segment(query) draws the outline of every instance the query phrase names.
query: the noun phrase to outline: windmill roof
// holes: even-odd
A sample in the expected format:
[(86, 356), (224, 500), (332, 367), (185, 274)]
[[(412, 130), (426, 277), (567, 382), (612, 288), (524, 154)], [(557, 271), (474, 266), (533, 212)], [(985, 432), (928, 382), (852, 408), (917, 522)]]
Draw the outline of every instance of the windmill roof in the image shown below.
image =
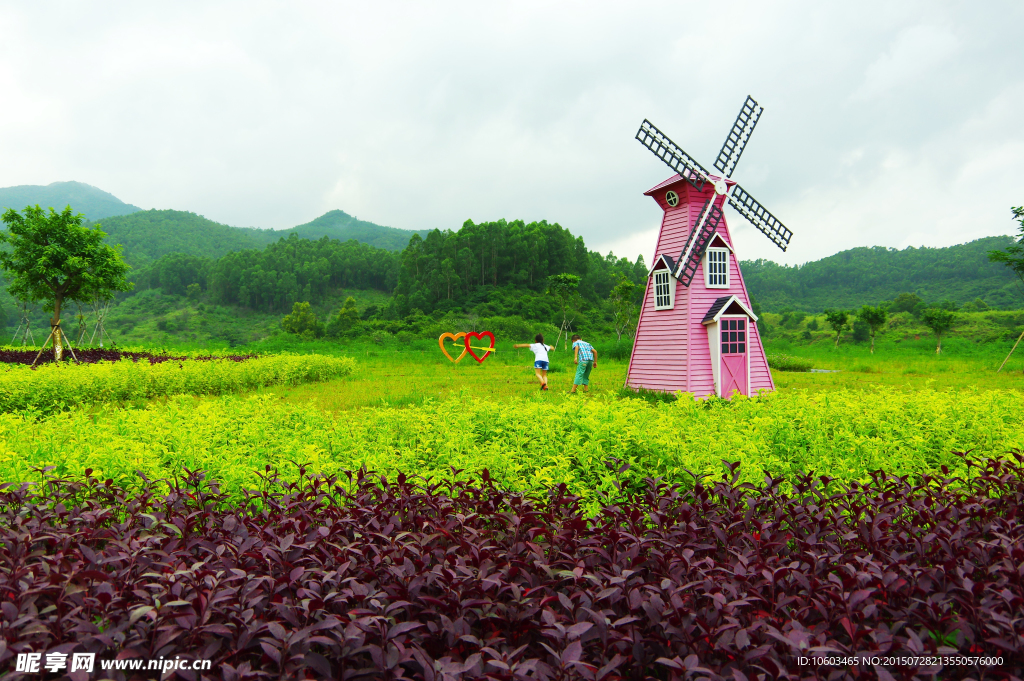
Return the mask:
[(715, 317), (718, 313), (733, 296), (718, 297), (707, 312), (702, 320), (702, 323), (707, 323), (714, 320)]
[(727, 312), (734, 305), (739, 308), (742, 313), (747, 315), (756, 322), (758, 318), (736, 295), (730, 295), (717, 298), (702, 319), (702, 323), (706, 324), (717, 321), (719, 317)]
[(658, 263), (663, 260), (667, 266), (667, 268), (670, 272), (674, 272), (676, 264), (675, 261), (671, 256), (664, 254), (660, 254), (654, 261), (651, 268), (648, 273), (648, 277), (656, 269), (658, 268)]
[(674, 174), (673, 176), (644, 192), (644, 195), (650, 195), (663, 188), (676, 183), (686, 181), (678, 174)]
[[(674, 174), (674, 175), (648, 190), (644, 192), (644, 195), (651, 195), (660, 190), (671, 185), (681, 182), (685, 182), (687, 181), (678, 174)], [(715, 181), (722, 178), (720, 176), (710, 172), (708, 176), (712, 181)], [(730, 178), (724, 178), (730, 187), (737, 183)]]

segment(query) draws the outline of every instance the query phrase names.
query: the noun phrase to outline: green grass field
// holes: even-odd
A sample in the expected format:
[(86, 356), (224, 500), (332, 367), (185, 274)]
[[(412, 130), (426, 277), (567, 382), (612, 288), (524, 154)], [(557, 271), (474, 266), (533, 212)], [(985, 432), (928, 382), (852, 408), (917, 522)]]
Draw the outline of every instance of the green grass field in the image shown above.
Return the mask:
[[(995, 371), (1009, 346), (1005, 340), (980, 343), (957, 337), (946, 342), (946, 353), (936, 356), (932, 338), (884, 338), (873, 356), (864, 344), (844, 343), (837, 349), (826, 337), (802, 343), (781, 334), (767, 342), (767, 352), (791, 354), (832, 373), (773, 372), (778, 391), (758, 399), (658, 402), (627, 396), (622, 390), (628, 363), (606, 350), (593, 373), (590, 394), (568, 395), (574, 368), (569, 351), (551, 353), (550, 392), (540, 392), (532, 367), (532, 354), (499, 341), (497, 352), (480, 365), (469, 357), (453, 365), (430, 338), (400, 343), (343, 345), (324, 341), (300, 342), (282, 336), (243, 348), (281, 356), (292, 374), (262, 380), (251, 374), (271, 359), (223, 368), (240, 375), (212, 390), (214, 365), (192, 367), (180, 381), (164, 374), (177, 371), (173, 365), (56, 367), (38, 371), (15, 369), (20, 394), (78, 395), (63, 404), (9, 400), (0, 416), (0, 466), (7, 482), (33, 479), (35, 469), (51, 465), (74, 476), (91, 467), (97, 474), (128, 481), (140, 470), (151, 478), (166, 478), (186, 468), (204, 470), (233, 489), (260, 484), (256, 472), (270, 465), (290, 476), (303, 461), (328, 474), (365, 465), (386, 474), (449, 475), (451, 467), (475, 473), (486, 467), (508, 488), (540, 490), (562, 481), (587, 497), (612, 489), (616, 477), (606, 464), (615, 460), (631, 463), (630, 480), (654, 475), (685, 482), (689, 473), (720, 474), (723, 460), (741, 461), (748, 481), (810, 469), (854, 480), (880, 467), (902, 474), (934, 473), (942, 466), (966, 474), (955, 450), (996, 457), (1024, 445), (1024, 348), (1000, 374)], [(343, 375), (297, 369), (336, 361), (316, 356), (351, 357), (356, 367)], [(107, 374), (119, 376), (123, 389), (105, 390), (101, 384)], [(611, 342), (597, 341), (599, 351)]]
[[(332, 382), (268, 388), (265, 392), (289, 401), (312, 401), (321, 408), (336, 412), (360, 407), (422, 404), (425, 400), (446, 398), (466, 392), (478, 398), (497, 400), (530, 396), (539, 391), (529, 350), (511, 350), (511, 343), (498, 343), (499, 351), (480, 365), (468, 357), (453, 365), (442, 356), (435, 342), (422, 342), (407, 352), (370, 346), (349, 347), (347, 354), (358, 360), (360, 368), (351, 378)], [(872, 356), (867, 347), (849, 344), (836, 349), (827, 343), (799, 346), (788, 343), (767, 346), (770, 353), (777, 350), (810, 360), (814, 367), (836, 373), (784, 372), (772, 371), (778, 390), (834, 391), (839, 389), (866, 390), (885, 387), (901, 391), (977, 389), (981, 390), (1024, 391), (1024, 346), (999, 374), (995, 372), (1004, 356), (1002, 346), (978, 348), (974, 343), (950, 343), (946, 353), (936, 357), (930, 340), (912, 341), (893, 351), (881, 348)], [(551, 353), (550, 392), (540, 396), (554, 405), (568, 398), (574, 369), (570, 353), (561, 350)], [(592, 375), (592, 394), (617, 393), (624, 385), (628, 360), (600, 360)], [(308, 350), (319, 351), (327, 344), (308, 343)]]
[[(970, 451), (977, 456), (999, 456), (1024, 444), (1024, 377), (1019, 368), (996, 375), (992, 353), (954, 352), (936, 358), (926, 347), (870, 356), (864, 348), (811, 347), (804, 353), (816, 366), (836, 373), (773, 372), (779, 390), (757, 399), (651, 401), (622, 394), (627, 361), (602, 359), (592, 375), (591, 394), (567, 395), (572, 376), (569, 352), (552, 352), (551, 391), (540, 392), (533, 374), (531, 354), (499, 343), (498, 352), (481, 365), (468, 358), (452, 365), (431, 342), (421, 341), (404, 350), (371, 346), (341, 347), (318, 343), (292, 345), (291, 351), (319, 350), (354, 358), (355, 370), (341, 378), (287, 382), (230, 394), (191, 394), (84, 404), (51, 417), (37, 411), (11, 410), (0, 414), (0, 466), (7, 481), (35, 480), (39, 467), (55, 466), (60, 474), (79, 475), (86, 469), (128, 483), (141, 471), (149, 478), (169, 478), (185, 468), (204, 470), (231, 490), (260, 485), (259, 472), (270, 466), (291, 477), (301, 462), (327, 474), (366, 466), (390, 477), (398, 473), (445, 476), (454, 468), (474, 474), (486, 467), (507, 488), (541, 491), (561, 482), (592, 501), (624, 477), (635, 482), (648, 475), (685, 483), (693, 473), (719, 475), (725, 460), (742, 462), (743, 479), (759, 483), (765, 474), (784, 477), (809, 469), (845, 479), (861, 479), (880, 467), (899, 474), (936, 473), (944, 465), (957, 474), (968, 474), (956, 452)], [(619, 477), (616, 462), (629, 462), (631, 470)]]

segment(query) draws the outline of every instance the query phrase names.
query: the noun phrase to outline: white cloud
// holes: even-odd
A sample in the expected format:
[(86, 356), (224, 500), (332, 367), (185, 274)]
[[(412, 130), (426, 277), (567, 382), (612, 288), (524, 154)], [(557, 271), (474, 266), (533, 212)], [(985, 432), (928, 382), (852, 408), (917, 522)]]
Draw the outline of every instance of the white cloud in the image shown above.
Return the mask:
[(855, 7), (807, 2), (702, 4), (659, 1), (640, 6), (611, 3), (348, 3), (322, 2), (35, 3), (25, 0), (0, 7), (0, 83), (6, 99), (0, 115), (0, 186), (74, 179), (93, 184), (139, 206), (193, 210), (230, 225), (288, 228), (336, 207), (374, 222), (410, 229), (459, 227), (465, 219), (557, 220), (600, 251), (649, 258), (661, 212), (642, 192), (666, 177), (668, 170), (632, 137), (647, 116), (708, 167), (748, 92), (767, 108), (735, 177), (796, 233), (785, 255), (732, 212), (728, 215), (741, 256), (800, 262), (859, 245), (943, 244), (1012, 231), (1005, 209), (1021, 203), (1023, 133), (1019, 131), (1024, 64), (1015, 30), (1024, 18), (1024, 6), (1011, 2), (968, 5), (868, 2)]
[(911, 85), (953, 57), (958, 51), (959, 41), (949, 28), (939, 26), (919, 25), (901, 31), (890, 48), (867, 67), (862, 85), (851, 96), (855, 99), (871, 99), (887, 94), (897, 87)]

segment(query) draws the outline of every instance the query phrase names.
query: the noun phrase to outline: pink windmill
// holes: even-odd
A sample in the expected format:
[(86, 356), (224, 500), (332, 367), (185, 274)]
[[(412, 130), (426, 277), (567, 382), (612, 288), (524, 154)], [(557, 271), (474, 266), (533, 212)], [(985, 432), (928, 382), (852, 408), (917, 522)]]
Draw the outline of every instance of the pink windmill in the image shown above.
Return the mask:
[(635, 137), (660, 158), (677, 174), (644, 193), (654, 199), (664, 211), (653, 264), (649, 275), (625, 385), (653, 390), (690, 392), (699, 397), (714, 395), (729, 398), (736, 392), (747, 395), (774, 388), (756, 323), (723, 211), (726, 201), (785, 252), (792, 233), (730, 177), (763, 109), (748, 96), (714, 164), (720, 175), (711, 174), (646, 119)]

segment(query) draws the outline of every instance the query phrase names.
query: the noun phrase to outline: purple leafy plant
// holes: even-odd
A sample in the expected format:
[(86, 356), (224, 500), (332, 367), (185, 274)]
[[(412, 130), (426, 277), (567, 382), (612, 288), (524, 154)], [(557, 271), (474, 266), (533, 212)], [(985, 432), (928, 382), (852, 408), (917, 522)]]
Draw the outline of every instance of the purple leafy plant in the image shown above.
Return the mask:
[[(44, 470), (41, 484), (0, 487), (0, 665), (9, 665), (18, 652), (97, 652), (99, 657), (196, 657), (214, 661), (208, 678), (241, 679), (275, 678), (456, 679), (698, 679), (1020, 678), (1024, 660), (1024, 535), (1019, 514), (1024, 492), (1020, 452), (969, 466), (975, 474), (967, 480), (927, 477), (913, 481), (876, 472), (868, 483), (842, 485), (824, 477), (802, 476), (787, 486), (769, 477), (761, 487), (738, 483), (737, 464), (719, 482), (673, 485), (649, 479), (644, 488), (607, 501), (600, 513), (589, 519), (563, 485), (541, 498), (500, 490), (484, 470), (478, 482), (375, 478), (364, 469), (341, 480), (300, 471), (298, 482), (282, 482), (268, 467), (262, 488), (231, 499), (201, 474), (187, 471), (164, 494), (148, 479), (132, 492), (95, 478), (57, 480)], [(1001, 655), (1003, 666), (855, 668), (801, 666), (799, 657), (846, 653)]]

